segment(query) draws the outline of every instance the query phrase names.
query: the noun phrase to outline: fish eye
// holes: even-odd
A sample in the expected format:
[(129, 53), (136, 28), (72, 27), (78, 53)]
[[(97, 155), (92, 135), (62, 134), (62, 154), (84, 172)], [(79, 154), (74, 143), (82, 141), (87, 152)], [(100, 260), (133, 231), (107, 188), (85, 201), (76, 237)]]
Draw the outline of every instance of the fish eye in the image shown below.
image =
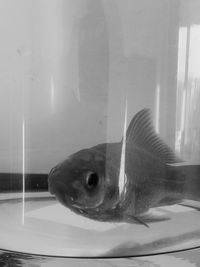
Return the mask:
[(87, 172), (86, 181), (86, 185), (88, 189), (92, 189), (96, 187), (98, 185), (99, 179), (98, 174), (94, 172), (89, 172), (88, 174)]

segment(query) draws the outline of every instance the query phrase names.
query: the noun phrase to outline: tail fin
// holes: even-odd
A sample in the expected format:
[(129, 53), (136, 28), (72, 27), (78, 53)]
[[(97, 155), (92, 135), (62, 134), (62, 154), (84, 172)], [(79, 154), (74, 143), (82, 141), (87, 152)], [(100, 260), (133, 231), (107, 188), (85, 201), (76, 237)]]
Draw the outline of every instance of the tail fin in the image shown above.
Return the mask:
[(184, 198), (190, 199), (193, 200), (200, 201), (200, 165), (181, 165), (183, 166), (179, 166), (175, 167), (179, 173), (179, 177), (183, 177), (182, 178), (184, 182), (184, 189), (183, 187)]

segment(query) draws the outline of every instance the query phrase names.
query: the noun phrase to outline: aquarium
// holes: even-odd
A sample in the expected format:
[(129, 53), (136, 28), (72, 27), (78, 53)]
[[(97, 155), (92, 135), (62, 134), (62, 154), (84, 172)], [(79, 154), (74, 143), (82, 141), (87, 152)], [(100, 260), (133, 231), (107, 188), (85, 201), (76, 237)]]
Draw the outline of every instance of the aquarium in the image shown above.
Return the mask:
[(163, 0), (30, 0), (0, 1), (0, 30), (1, 34), (0, 65), (0, 214), (0, 249), (43, 256), (72, 257), (114, 257), (146, 255), (183, 250), (200, 246), (200, 52), (200, 4), (198, 0)]

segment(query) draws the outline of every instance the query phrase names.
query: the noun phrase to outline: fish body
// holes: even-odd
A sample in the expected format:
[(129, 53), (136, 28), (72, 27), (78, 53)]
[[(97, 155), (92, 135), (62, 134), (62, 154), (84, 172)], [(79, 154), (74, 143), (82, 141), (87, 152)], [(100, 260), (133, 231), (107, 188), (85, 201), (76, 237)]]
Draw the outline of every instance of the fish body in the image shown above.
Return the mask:
[[(134, 222), (146, 224), (139, 217), (150, 209), (150, 208), (178, 203), (185, 198), (195, 199), (200, 197), (200, 165), (186, 166), (163, 141), (157, 135), (153, 127), (148, 109), (143, 109), (134, 116), (127, 130), (125, 135), (119, 143), (106, 143), (76, 152), (52, 169), (49, 175), (49, 191), (56, 196), (61, 203), (75, 212), (92, 219), (103, 221)], [(125, 146), (125, 153), (122, 152), (123, 143)], [(122, 181), (121, 190), (119, 184), (122, 175)], [(122, 158), (124, 162), (122, 171)]]

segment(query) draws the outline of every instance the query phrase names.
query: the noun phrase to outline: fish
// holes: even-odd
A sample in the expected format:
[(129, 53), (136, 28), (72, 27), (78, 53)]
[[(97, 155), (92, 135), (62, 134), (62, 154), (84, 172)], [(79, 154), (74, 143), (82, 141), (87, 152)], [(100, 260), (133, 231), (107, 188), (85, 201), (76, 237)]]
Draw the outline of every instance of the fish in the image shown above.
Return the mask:
[[(151, 113), (149, 109), (145, 108), (136, 113), (131, 121), (122, 139), (118, 142), (98, 144), (90, 148), (84, 148), (79, 151), (72, 154), (63, 161), (52, 168), (48, 176), (48, 182), (49, 192), (56, 197), (60, 203), (72, 211), (78, 214), (94, 220), (105, 222), (125, 222), (142, 224), (149, 227), (145, 220), (143, 215), (148, 212), (151, 208), (164, 206), (179, 203), (185, 199), (200, 200), (200, 165), (196, 164), (188, 164), (177, 156), (173, 150), (167, 145), (155, 131), (151, 117)], [(122, 157), (124, 159), (123, 172), (122, 169)], [(123, 147), (125, 147), (125, 151), (123, 154)]]

